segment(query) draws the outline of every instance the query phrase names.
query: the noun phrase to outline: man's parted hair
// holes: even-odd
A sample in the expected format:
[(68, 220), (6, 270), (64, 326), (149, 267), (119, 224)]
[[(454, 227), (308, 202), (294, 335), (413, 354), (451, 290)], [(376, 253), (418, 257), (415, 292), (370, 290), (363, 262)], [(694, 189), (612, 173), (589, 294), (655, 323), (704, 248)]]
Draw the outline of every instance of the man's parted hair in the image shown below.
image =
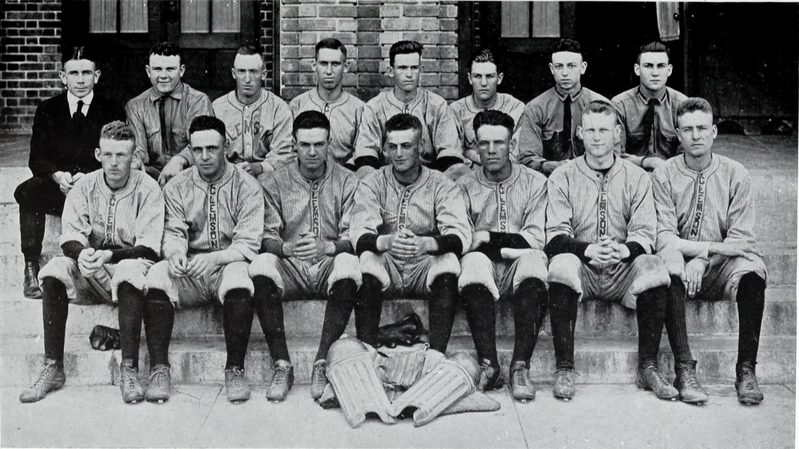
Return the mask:
[(189, 127), (189, 134), (190, 136), (196, 132), (208, 130), (212, 130), (216, 131), (226, 140), (226, 130), (224, 122), (215, 117), (207, 115), (202, 115), (193, 119)]
[(337, 39), (333, 38), (325, 38), (318, 42), (315, 47), (315, 52), (314, 54), (316, 58), (320, 50), (323, 49), (340, 50), (344, 56), (346, 61), (347, 56), (347, 52), (346, 48), (342, 42)]
[(394, 67), (394, 63), (396, 55), (417, 53), (421, 58), (423, 47), (419, 42), (413, 41), (399, 41), (391, 46), (389, 54), (390, 66)]
[(100, 135), (100, 139), (120, 141), (130, 141), (135, 142), (135, 135), (132, 128), (124, 122), (117, 120), (115, 120), (103, 126)]
[(176, 44), (169, 42), (161, 42), (152, 47), (149, 53), (151, 55), (174, 56), (178, 56), (181, 60), (183, 60), (181, 47)]
[(91, 48), (84, 46), (75, 46), (71, 52), (64, 52), (62, 58), (62, 65), (71, 60), (86, 60), (90, 61), (94, 63), (96, 68), (97, 64), (96, 55)]
[(712, 107), (706, 99), (698, 97), (689, 97), (678, 106), (676, 113), (676, 121), (682, 116), (693, 112), (700, 111), (709, 114), (713, 117), (713, 112)]
[(303, 129), (325, 129), (329, 137), (330, 131), (330, 121), (324, 114), (318, 111), (309, 110), (301, 113), (294, 119), (292, 134), (296, 140), (298, 130)]
[(484, 110), (475, 115), (473, 122), (473, 128), (476, 135), (479, 128), (483, 126), (503, 126), (509, 131), (509, 137), (513, 135), (515, 124), (514, 119), (506, 113), (496, 110)]
[(479, 52), (475, 54), (471, 61), (472, 64), (477, 63), (493, 63), (497, 68), (497, 72), (500, 73), (499, 65), (496, 61), (494, 55), (490, 49), (484, 49)]
[(401, 113), (395, 115), (388, 120), (385, 126), (386, 134), (397, 131), (402, 131), (411, 129), (417, 131), (421, 134), (422, 130), (422, 123), (418, 118), (410, 114)]
[(618, 117), (616, 111), (616, 110), (612, 104), (606, 101), (602, 100), (593, 100), (583, 109), (582, 114), (583, 116), (587, 115), (591, 113), (604, 114), (614, 117), (615, 123), (617, 126), (619, 123)]
[(666, 53), (666, 54), (670, 62), (670, 51), (668, 47), (664, 43), (660, 41), (655, 41), (641, 46), (639, 49), (636, 62), (640, 64), (640, 58), (641, 54), (646, 53)]
[(585, 56), (582, 51), (579, 42), (576, 40), (568, 38), (561, 38), (553, 47), (550, 53), (550, 58), (554, 53), (563, 52), (569, 52), (576, 53), (580, 54), (583, 59), (585, 59)]

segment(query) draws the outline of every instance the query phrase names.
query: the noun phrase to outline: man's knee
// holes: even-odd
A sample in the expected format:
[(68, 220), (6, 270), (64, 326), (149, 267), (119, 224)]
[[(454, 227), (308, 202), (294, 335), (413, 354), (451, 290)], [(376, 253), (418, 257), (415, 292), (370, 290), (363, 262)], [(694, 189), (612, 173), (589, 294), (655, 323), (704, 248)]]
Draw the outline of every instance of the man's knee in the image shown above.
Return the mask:
[(461, 273), (460, 264), (454, 253), (448, 253), (438, 256), (432, 256), (433, 258), (430, 263), (429, 269), (426, 280), (427, 285), (429, 289), (442, 275), (451, 275), (451, 279), (455, 280), (455, 285), (457, 288), (457, 278)]
[(581, 292), (580, 270), (583, 262), (574, 254), (560, 254), (553, 257), (550, 262), (547, 279), (550, 284), (560, 284), (569, 287), (572, 291)]
[(358, 257), (354, 255), (346, 253), (342, 253), (335, 256), (330, 274), (327, 281), (328, 295), (332, 290), (333, 286), (338, 282), (346, 280), (352, 280), (356, 286), (360, 286), (362, 282), (362, 275), (360, 270)]
[(238, 289), (245, 289), (251, 296), (254, 292), (254, 286), (249, 274), (248, 269), (250, 264), (243, 262), (234, 262), (227, 265), (222, 269), (217, 295), (222, 303), (230, 291)]
[(495, 300), (499, 298), (499, 291), (494, 278), (494, 264), (485, 254), (474, 252), (465, 255), (461, 260), (461, 272), (458, 283), (458, 287), (461, 291), (468, 286), (479, 285), (487, 289)]
[(386, 268), (383, 256), (369, 251), (364, 251), (359, 258), (359, 269), (362, 274), (362, 279), (364, 279), (367, 275), (374, 279), (378, 280), (382, 290), (386, 290), (390, 285), (390, 277)]

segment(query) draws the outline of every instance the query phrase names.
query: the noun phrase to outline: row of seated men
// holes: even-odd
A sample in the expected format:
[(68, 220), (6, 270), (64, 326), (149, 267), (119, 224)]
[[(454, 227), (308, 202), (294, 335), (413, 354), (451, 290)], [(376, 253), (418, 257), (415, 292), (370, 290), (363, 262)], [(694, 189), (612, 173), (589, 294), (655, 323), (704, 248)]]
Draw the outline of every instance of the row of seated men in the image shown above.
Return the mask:
[[(324, 391), (327, 348), (341, 335), (354, 310), (357, 338), (374, 345), (384, 297), (418, 295), (430, 298), (430, 347), (445, 354), (457, 305), (463, 304), (483, 369), (482, 389), (503, 386), (495, 342), (495, 301), (505, 297), (513, 302), (516, 335), (509, 379), (514, 398), (529, 401), (536, 394), (529, 378), (529, 364), (545, 312), (549, 306), (557, 363), (553, 395), (566, 400), (574, 396), (574, 328), (578, 302), (586, 297), (614, 300), (637, 310), (639, 333), (638, 386), (653, 390), (659, 398), (703, 404), (708, 396), (696, 379), (696, 362), (690, 353), (685, 322), (685, 297), (737, 300), (741, 325), (735, 383), (741, 403), (759, 403), (763, 398), (757, 386), (755, 368), (767, 275), (752, 233), (751, 179), (743, 166), (710, 151), (717, 132), (710, 105), (703, 99), (685, 99), (675, 111), (675, 125), (683, 153), (659, 163), (651, 181), (644, 170), (616, 153), (624, 131), (617, 108), (605, 100), (590, 101), (575, 118), (583, 153), (553, 169), (550, 178), (514, 161), (513, 154), (522, 154), (516, 121), (509, 114), (490, 108), (476, 112), (468, 126), (479, 163), (453, 181), (444, 173), (460, 163), (425, 166), (425, 142), (430, 126), (411, 113), (399, 112), (384, 121), (379, 153), (389, 164), (352, 173), (335, 158), (337, 127), (328, 110), (299, 112), (291, 124), (292, 155), (269, 165), (240, 160), (230, 149), (236, 142), (224, 120), (204, 114), (190, 120), (186, 146), (155, 173), (141, 150), (141, 139), (152, 140), (158, 132), (140, 138), (133, 120), (105, 125), (92, 155), (103, 167), (82, 175), (70, 172), (63, 214), (61, 244), (64, 256), (53, 259), (36, 277), (42, 286), (46, 363), (37, 381), (19, 397), (24, 402), (36, 401), (63, 385), (64, 331), (69, 302), (117, 302), (122, 340), (122, 395), (125, 402), (167, 401), (171, 388), (168, 353), (175, 308), (222, 303), (227, 359), (225, 371), (227, 398), (238, 403), (250, 397), (243, 367), (253, 313), (258, 315), (276, 367), (266, 396), (277, 401), (286, 397), (293, 381), (282, 316), (282, 300), (303, 295), (329, 298), (312, 378), (312, 397)], [(677, 376), (672, 387), (657, 371), (657, 353), (664, 322), (674, 354)], [(146, 392), (136, 374), (142, 321), (145, 325), (152, 370)], [(78, 101), (70, 118), (77, 129), (87, 129), (89, 114)], [(92, 61), (78, 58), (65, 63), (67, 87), (72, 66)], [(164, 176), (174, 160), (181, 164), (172, 176)], [(148, 71), (154, 73), (154, 57), (174, 57), (152, 54)], [(149, 96), (161, 85), (156, 75)], [(391, 67), (403, 69), (396, 54)], [(170, 112), (161, 100), (160, 117)]]

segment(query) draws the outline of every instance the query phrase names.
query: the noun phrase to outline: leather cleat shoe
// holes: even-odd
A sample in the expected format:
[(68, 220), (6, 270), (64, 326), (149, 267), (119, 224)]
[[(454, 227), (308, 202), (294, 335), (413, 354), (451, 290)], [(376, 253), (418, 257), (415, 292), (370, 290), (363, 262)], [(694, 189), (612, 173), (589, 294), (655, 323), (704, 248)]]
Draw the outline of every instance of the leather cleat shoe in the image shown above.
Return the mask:
[(38, 275), (40, 268), (38, 262), (25, 262), (23, 292), (24, 296), (29, 299), (42, 299), (42, 293), (38, 279)]
[(477, 389), (483, 391), (488, 391), (501, 388), (504, 384), (504, 380), (502, 377), (501, 371), (499, 367), (494, 365), (487, 359), (483, 359), (480, 364), (481, 370), (481, 377)]
[(708, 394), (698, 381), (696, 377), (696, 366), (697, 362), (695, 360), (676, 363), (675, 369), (676, 377), (673, 385), (679, 391), (679, 397), (682, 402), (700, 405), (708, 401)]
[(164, 403), (164, 402), (168, 401), (171, 393), (171, 382), (169, 365), (157, 365), (151, 372), (149, 379), (149, 384), (145, 394), (145, 399), (150, 402)]
[(553, 397), (566, 401), (572, 400), (576, 392), (574, 385), (574, 370), (569, 368), (560, 368), (556, 371), (553, 389)]
[(62, 367), (58, 366), (57, 361), (48, 359), (45, 362), (43, 369), (38, 378), (32, 386), (21, 393), (18, 399), (24, 403), (30, 403), (39, 401), (45, 398), (48, 393), (60, 389), (65, 383), (65, 374)]
[(279, 360), (275, 363), (274, 374), (271, 383), (267, 390), (266, 395), (267, 399), (272, 401), (279, 402), (285, 400), (289, 391), (293, 385), (294, 379), (293, 367), (290, 362), (283, 360)]
[(327, 364), (325, 360), (318, 360), (313, 364), (311, 382), (311, 395), (312, 399), (317, 400), (321, 398), (328, 383), (326, 375)]
[(677, 389), (667, 383), (660, 374), (655, 366), (651, 365), (644, 368), (638, 368), (636, 384), (639, 388), (647, 390), (652, 390), (659, 399), (668, 400), (675, 400), (679, 397), (679, 393)]
[(511, 391), (513, 398), (523, 403), (529, 401), (534, 400), (536, 392), (534, 387), (531, 382), (529, 376), (529, 370), (524, 361), (517, 361), (512, 364), (510, 368), (510, 381)]
[(759, 388), (756, 376), (754, 364), (745, 363), (740, 365), (736, 366), (736, 378), (735, 387), (737, 391), (738, 401), (746, 405), (758, 405), (765, 399)]
[(145, 391), (140, 382), (138, 376), (138, 369), (133, 367), (131, 362), (124, 360), (120, 366), (120, 388), (123, 400), (123, 402), (128, 403), (135, 404), (144, 400)]
[(251, 393), (251, 389), (245, 378), (244, 370), (238, 367), (234, 367), (225, 370), (225, 388), (228, 401), (232, 403), (236, 404), (249, 400)]

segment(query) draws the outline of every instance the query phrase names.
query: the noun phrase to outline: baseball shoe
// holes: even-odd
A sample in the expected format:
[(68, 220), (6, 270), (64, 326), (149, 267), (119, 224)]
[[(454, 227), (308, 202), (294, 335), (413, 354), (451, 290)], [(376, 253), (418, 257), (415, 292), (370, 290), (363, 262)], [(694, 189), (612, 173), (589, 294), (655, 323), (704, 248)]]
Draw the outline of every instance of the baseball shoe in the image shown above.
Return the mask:
[(32, 261), (30, 262), (25, 262), (23, 292), (24, 296), (29, 299), (42, 299), (42, 293), (38, 279), (38, 275), (40, 268), (37, 261)]
[(267, 399), (277, 402), (284, 401), (294, 382), (294, 376), (293, 367), (290, 362), (283, 360), (278, 360), (275, 364), (275, 371), (270, 385), (266, 393)]
[(132, 362), (124, 359), (120, 367), (120, 388), (123, 400), (123, 402), (135, 404), (144, 400), (145, 392), (139, 380), (137, 368), (132, 367)]
[(481, 370), (481, 377), (479, 382), (478, 389), (484, 391), (488, 391), (501, 388), (504, 384), (500, 368), (494, 365), (487, 359), (483, 359), (480, 364)]
[(556, 398), (568, 401), (572, 399), (576, 393), (574, 385), (574, 370), (569, 368), (559, 368), (555, 375), (555, 380), (553, 388), (553, 393)]
[(39, 401), (45, 398), (47, 393), (60, 389), (65, 383), (65, 374), (62, 367), (58, 366), (55, 360), (47, 359), (43, 368), (38, 378), (31, 387), (25, 390), (20, 394), (19, 399), (22, 403), (30, 403)]
[(739, 402), (748, 405), (756, 405), (761, 403), (765, 399), (759, 388), (755, 372), (755, 367), (753, 363), (744, 363), (736, 366), (736, 376), (735, 389), (736, 387)]
[(326, 369), (327, 367), (325, 359), (321, 360), (318, 360), (313, 364), (311, 382), (311, 397), (315, 400), (319, 400), (323, 394), (328, 381), (326, 375)]
[(517, 361), (512, 364), (510, 368), (510, 383), (512, 396), (521, 402), (526, 402), (535, 399), (535, 395), (536, 391), (529, 378), (529, 371), (524, 361)]
[(708, 394), (698, 381), (696, 377), (696, 360), (677, 363), (675, 367), (676, 377), (673, 385), (678, 390), (680, 401), (693, 404), (702, 404), (708, 401)]
[(249, 400), (251, 393), (251, 389), (245, 378), (244, 369), (237, 367), (224, 370), (225, 376), (225, 388), (228, 401), (236, 404)]
[(145, 399), (150, 402), (164, 403), (164, 402), (168, 401), (171, 393), (171, 382), (169, 365), (157, 365), (151, 372), (149, 379), (149, 384), (145, 394)]
[(670, 400), (675, 400), (679, 397), (679, 393), (677, 389), (667, 383), (660, 374), (654, 365), (650, 365), (643, 368), (638, 368), (636, 384), (639, 388), (647, 390), (652, 390), (659, 399)]

